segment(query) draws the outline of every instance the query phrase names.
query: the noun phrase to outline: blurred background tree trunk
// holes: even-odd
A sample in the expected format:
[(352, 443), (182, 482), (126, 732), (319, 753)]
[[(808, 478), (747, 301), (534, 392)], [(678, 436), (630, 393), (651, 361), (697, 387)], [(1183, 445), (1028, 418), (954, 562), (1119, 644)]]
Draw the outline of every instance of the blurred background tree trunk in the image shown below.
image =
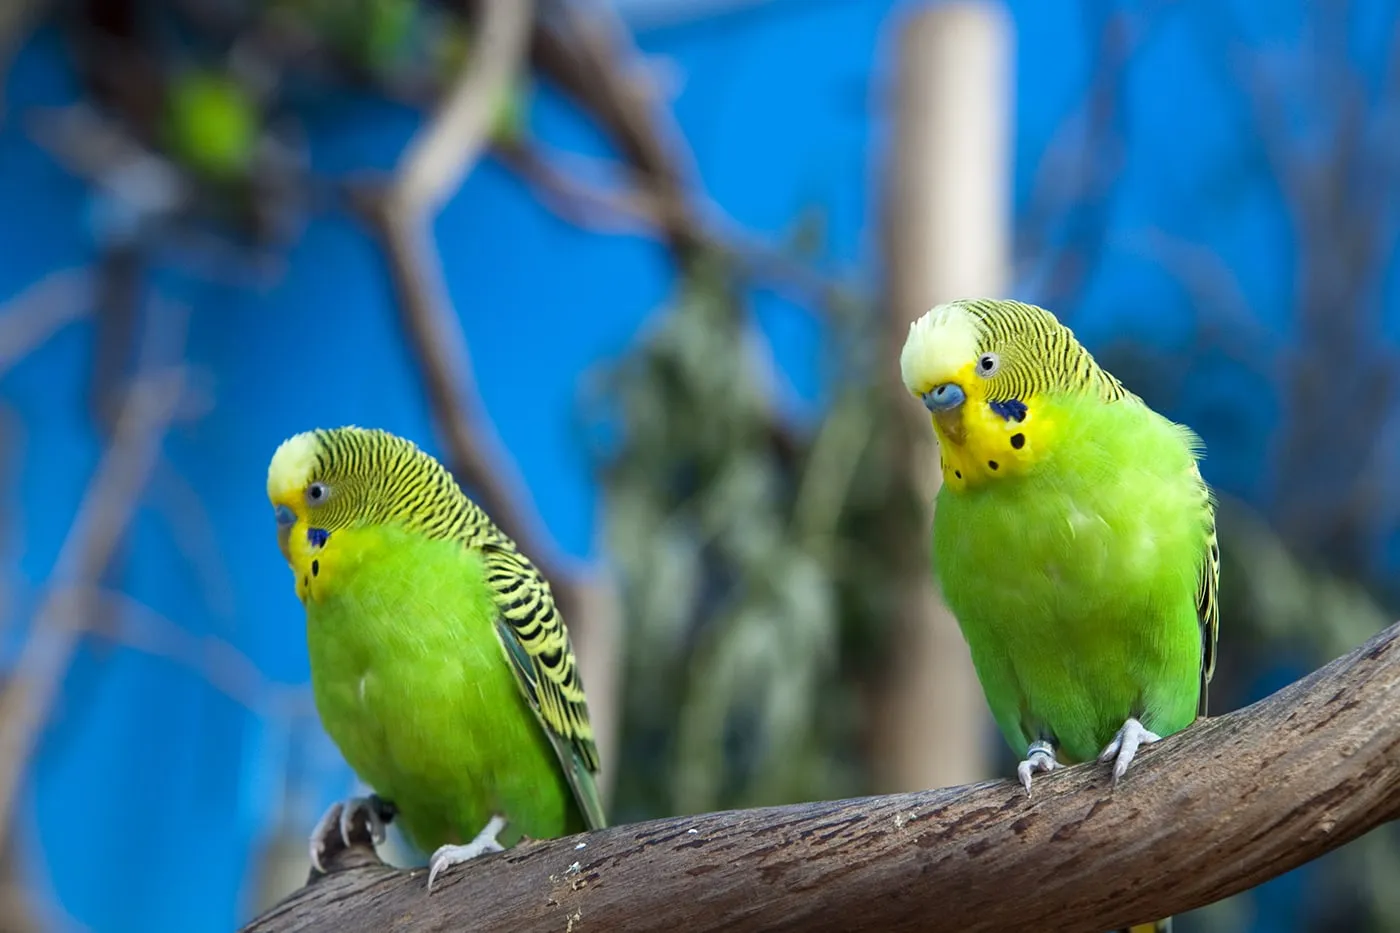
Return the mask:
[[(886, 203), (889, 403), (904, 414), (907, 425), (899, 434), (900, 456), (930, 510), (941, 481), (936, 443), (924, 412), (908, 395), (900, 379), (898, 359), (910, 323), (940, 302), (964, 296), (1001, 295), (1005, 289), (1010, 250), (1008, 137), (1011, 106), (1012, 31), (1000, 4), (972, 2), (934, 6), (914, 12), (898, 27), (892, 107), (893, 134)], [(983, 697), (957, 624), (939, 596), (930, 571), (928, 522), (923, 522), (901, 599), (896, 638), (904, 648), (891, 654), (894, 666), (875, 731), (877, 788), (887, 792), (962, 784), (988, 775), (988, 720)]]

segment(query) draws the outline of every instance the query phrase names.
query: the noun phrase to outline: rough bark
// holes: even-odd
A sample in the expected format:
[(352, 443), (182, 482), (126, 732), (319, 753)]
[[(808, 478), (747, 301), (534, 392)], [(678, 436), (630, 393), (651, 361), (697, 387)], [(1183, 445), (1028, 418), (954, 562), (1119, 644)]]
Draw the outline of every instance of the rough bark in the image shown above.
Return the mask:
[(550, 841), (532, 842), (455, 869), (428, 896), (423, 871), (396, 870), (380, 864), (364, 841), (332, 856), (332, 870), (243, 928), (248, 933), (283, 933), (295, 930), (565, 930), (682, 929), (688, 931), (990, 931), (1014, 928), (1101, 931), (1189, 910), (1273, 878), (1400, 815), (1400, 627), (1398, 622), (1360, 648), (1245, 710), (1202, 722), (1143, 751), (1122, 783), (1111, 789), (1106, 767), (1089, 763), (1037, 778), (1033, 799), (1007, 780), (936, 791), (665, 819)]

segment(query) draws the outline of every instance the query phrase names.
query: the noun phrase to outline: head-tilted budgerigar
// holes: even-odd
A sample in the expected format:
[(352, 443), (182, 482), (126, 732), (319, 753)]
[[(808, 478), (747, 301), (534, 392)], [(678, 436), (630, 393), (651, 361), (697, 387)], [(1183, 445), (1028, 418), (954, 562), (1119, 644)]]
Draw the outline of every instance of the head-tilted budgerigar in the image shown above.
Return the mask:
[(1196, 467), (1201, 444), (1193, 433), (1157, 414), (1108, 373), (1049, 311), (1015, 301), (965, 300), (938, 306), (912, 324), (900, 360), (905, 387), (928, 408), (939, 443), (943, 482), (937, 501), (933, 537), (935, 570), (946, 601), (960, 625), (994, 719), (1007, 742), (1023, 759), (1017, 772), (1029, 795), (1033, 773), (1095, 758), (1114, 761), (1114, 783), (1125, 773), (1139, 746), (1182, 729), (1206, 711), (1207, 687), (1213, 671), (1217, 626), (1218, 555), (1212, 499)]
[(364, 818), (381, 841), (386, 820), (397, 819), (411, 844), (433, 850), (428, 886), (441, 869), (511, 843), (522, 836), (549, 838), (605, 825), (595, 780), (599, 763), (584, 693), (570, 642), (547, 583), (523, 554), (460, 489), (446, 468), (410, 442), (383, 431), (348, 428), (309, 431), (283, 442), (270, 463), (267, 492), (276, 513), (280, 546), (294, 574), (297, 594), (305, 606), (313, 693), (324, 726), (354, 770), (375, 792), (331, 807), (311, 835), (311, 856), (319, 868), (326, 832), (346, 833), (352, 820)]

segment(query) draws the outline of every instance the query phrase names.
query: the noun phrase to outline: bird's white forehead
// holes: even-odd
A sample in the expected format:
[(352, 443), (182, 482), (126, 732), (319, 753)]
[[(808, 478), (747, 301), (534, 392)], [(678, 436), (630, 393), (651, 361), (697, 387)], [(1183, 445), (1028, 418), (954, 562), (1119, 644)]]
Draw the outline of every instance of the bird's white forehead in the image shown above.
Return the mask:
[(276, 450), (269, 465), (267, 481), (267, 489), (270, 499), (304, 486), (316, 463), (316, 442), (314, 434), (308, 431), (294, 436), (284, 441)]
[(901, 354), (900, 363), (903, 382), (911, 392), (922, 393), (935, 385), (949, 380), (959, 370), (977, 357), (983, 334), (983, 323), (958, 301), (937, 305), (912, 323)]

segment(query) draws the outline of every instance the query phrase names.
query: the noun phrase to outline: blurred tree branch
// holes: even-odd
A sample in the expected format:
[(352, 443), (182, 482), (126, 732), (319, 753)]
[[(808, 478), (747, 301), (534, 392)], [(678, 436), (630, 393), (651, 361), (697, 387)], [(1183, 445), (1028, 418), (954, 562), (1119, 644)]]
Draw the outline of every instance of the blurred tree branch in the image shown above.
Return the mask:
[(623, 156), (634, 181), (650, 200), (652, 219), (662, 231), (682, 271), (705, 250), (706, 236), (689, 192), (692, 173), (684, 137), (665, 106), (660, 106), (638, 63), (638, 54), (610, 2), (591, 2), (584, 6), (572, 0), (546, 0), (531, 37), (530, 55), (535, 68), (596, 119)]
[(411, 141), (400, 158), (391, 194), (396, 206), (427, 224), (456, 192), (486, 146), (496, 102), (507, 91), (523, 65), (534, 14), (534, 0), (481, 0), (473, 51), (431, 119)]
[(91, 587), (84, 590), (74, 587), (65, 592), (65, 599), (78, 603), (106, 607), (109, 615), (119, 619), (120, 623), (92, 633), (103, 641), (170, 662), (196, 675), (211, 688), (245, 709), (269, 719), (284, 719), (296, 716), (315, 717), (316, 713), (309, 686), (303, 684), (291, 685), (270, 681), (249, 657), (225, 640), (210, 635), (197, 635), (146, 605), (119, 591)]
[(161, 441), (180, 404), (185, 380), (184, 369), (172, 368), (141, 375), (132, 385), (116, 424), (111, 441), (85, 493), (80, 509), (56, 562), (45, 597), (33, 619), (16, 662), (0, 696), (0, 850), (4, 847), (11, 826), (14, 804), (41, 728), (60, 686), (75, 647), (94, 609), (88, 594), (122, 540), (147, 479), (158, 458)]
[(50, 274), (7, 303), (0, 314), (0, 376), (65, 325), (87, 314), (90, 309), (90, 274), (85, 270), (68, 270)]
[[(723, 254), (749, 274), (793, 289), (803, 304), (819, 308), (841, 298), (842, 288), (810, 266), (740, 228), (703, 194), (693, 171), (693, 158), (686, 140), (669, 109), (661, 103), (626, 27), (608, 1), (545, 0), (532, 35), (531, 57), (534, 68), (597, 121), (622, 156), (621, 161), (589, 159), (573, 154), (548, 154), (539, 143), (522, 137), (495, 142), (494, 149), (499, 158), (535, 188), (542, 202), (572, 222), (589, 229), (656, 234), (667, 244), (682, 273), (692, 272), (695, 261), (715, 253)], [(613, 178), (612, 187), (588, 181), (588, 176)]]
[(1092, 0), (1081, 6), (1083, 27), (1091, 56), (1089, 80), (1074, 112), (1067, 117), (1050, 140), (1038, 164), (1028, 206), (1017, 220), (1015, 249), (1020, 267), (1016, 278), (1028, 277), (1036, 302), (1067, 315), (1078, 300), (1103, 256), (1116, 190), (1126, 164), (1127, 140), (1126, 82), (1133, 60), (1177, 0), (1151, 0), (1140, 9), (1122, 9), (1107, 0)]
[(1200, 722), (1144, 752), (1126, 783), (1111, 790), (1102, 765), (1079, 765), (1046, 778), (1030, 801), (1011, 780), (910, 794), (658, 820), (557, 840), (526, 843), (458, 869), (430, 899), (420, 871), (393, 870), (379, 864), (363, 836), (331, 858), (334, 869), (245, 927), (245, 933), (276, 933), (302, 929), (383, 930), (408, 922), (423, 931), (472, 928), (496, 930), (618, 929), (667, 925), (694, 931), (992, 931), (1029, 926), (1090, 933), (1189, 910), (1274, 878), (1400, 815), (1400, 720), (1393, 715), (1400, 690), (1399, 622), (1350, 653), (1244, 710)]
[(1396, 158), (1400, 146), (1400, 10), (1392, 12), (1386, 71), (1375, 105), (1351, 55), (1348, 34), (1351, 5), (1341, 0), (1308, 5), (1302, 59), (1284, 72), (1268, 54), (1248, 47), (1248, 33), (1235, 11), (1223, 6), (1194, 18), (1211, 60), (1224, 62), (1224, 76), (1238, 94), (1248, 146), (1267, 169), (1290, 224), (1296, 249), (1292, 339), (1263, 348), (1251, 346), (1250, 365), (1268, 375), (1279, 390), (1284, 419), (1276, 444), (1278, 482), (1271, 493), (1270, 517), (1293, 546), (1327, 561), (1338, 573), (1369, 577), (1377, 526), (1388, 527), (1398, 510), (1384, 492), (1394, 467), (1388, 430), (1400, 425), (1393, 416), (1400, 378), (1395, 352), (1374, 337), (1381, 329), (1385, 284), (1400, 236)]
[(7, 0), (0, 8), (0, 127), (4, 124), (7, 80), (13, 58), (34, 24), (38, 22), (51, 0)]
[(520, 483), (504, 478), (512, 470), (509, 458), (485, 415), (473, 381), (465, 336), (443, 280), (439, 251), (433, 239), (430, 224), (484, 149), (491, 103), (508, 86), (523, 57), (532, 5), (511, 0), (490, 0), (484, 4), (479, 54), (473, 55), (449, 93), (446, 102), (410, 142), (391, 181), (353, 184), (350, 190), (351, 204), (375, 233), (388, 267), (402, 326), (418, 363), (429, 403), (456, 474), (504, 531), (513, 537), (551, 579), (564, 576), (551, 570), (556, 562), (553, 545), (546, 543), (539, 517), (528, 514), (528, 496)]
[(494, 106), (523, 65), (535, 7), (525, 0), (485, 0), (481, 5), (476, 47), (440, 107), (409, 144), (388, 184), (363, 183), (350, 186), (351, 204), (374, 231), (389, 272), (402, 327), (418, 364), (428, 401), (455, 473), (497, 524), (519, 545), (548, 579), (571, 630), (590, 699), (590, 713), (605, 765), (603, 788), (606, 801), (611, 785), (618, 677), (616, 608), (608, 593), (612, 582), (602, 573), (589, 574), (566, 564), (534, 509), (527, 488), (517, 479), (512, 460), (493, 428), (474, 383), (466, 338), (446, 287), (430, 224), (486, 147)]

